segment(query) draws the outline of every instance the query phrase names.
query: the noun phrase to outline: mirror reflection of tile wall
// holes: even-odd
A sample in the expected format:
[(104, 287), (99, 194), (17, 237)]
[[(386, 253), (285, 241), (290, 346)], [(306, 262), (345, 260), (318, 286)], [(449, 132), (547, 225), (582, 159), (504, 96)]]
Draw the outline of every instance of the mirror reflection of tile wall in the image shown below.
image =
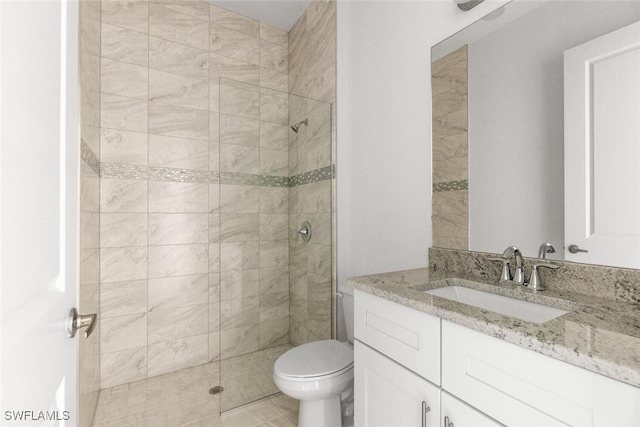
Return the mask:
[(433, 105), (432, 176), (433, 180), (432, 203), (433, 246), (457, 249), (468, 249), (468, 104), (467, 100), (468, 90), (468, 63), (467, 46), (463, 47), (432, 63), (432, 93)]

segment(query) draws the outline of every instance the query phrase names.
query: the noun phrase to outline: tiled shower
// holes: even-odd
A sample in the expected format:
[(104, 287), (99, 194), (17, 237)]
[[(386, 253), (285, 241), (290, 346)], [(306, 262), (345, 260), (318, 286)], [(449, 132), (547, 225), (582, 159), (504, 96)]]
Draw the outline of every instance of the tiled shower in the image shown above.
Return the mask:
[[(166, 0), (86, 0), (81, 5), (82, 146), (81, 233), (81, 312), (99, 312), (100, 323), (94, 335), (81, 344), (80, 369), (81, 425), (90, 425), (99, 390), (112, 390), (173, 372), (215, 365), (223, 388), (220, 407), (223, 411), (275, 393), (270, 368), (277, 357), (292, 346), (332, 336), (333, 262), (332, 218), (334, 177), (332, 116), (335, 97), (335, 2), (315, 0), (289, 33), (202, 1)], [(305, 244), (297, 233), (304, 220), (313, 224), (312, 240)], [(305, 118), (309, 121), (295, 132), (289, 125)]]

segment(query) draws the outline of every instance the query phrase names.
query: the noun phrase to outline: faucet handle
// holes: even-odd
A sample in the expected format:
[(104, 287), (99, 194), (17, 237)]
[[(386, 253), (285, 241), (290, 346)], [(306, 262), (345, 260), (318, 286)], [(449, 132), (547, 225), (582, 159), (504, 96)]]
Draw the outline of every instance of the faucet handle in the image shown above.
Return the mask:
[(538, 273), (538, 268), (541, 267), (545, 268), (556, 269), (560, 268), (560, 265), (556, 264), (544, 263), (534, 264), (532, 268), (530, 280), (527, 286), (530, 290), (535, 291), (542, 291), (546, 290), (546, 286), (541, 283)]
[(498, 283), (502, 283), (511, 281), (511, 276), (509, 268), (509, 264), (510, 258), (504, 257), (505, 256), (501, 257), (489, 257), (488, 260), (493, 261), (499, 261), (503, 262), (503, 266), (501, 276)]

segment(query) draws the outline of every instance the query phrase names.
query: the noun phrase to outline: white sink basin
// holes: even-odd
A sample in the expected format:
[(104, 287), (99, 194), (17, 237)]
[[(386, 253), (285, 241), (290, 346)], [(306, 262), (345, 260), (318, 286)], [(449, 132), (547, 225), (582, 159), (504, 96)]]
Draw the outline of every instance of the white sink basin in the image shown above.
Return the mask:
[(447, 286), (423, 292), (433, 295), (490, 311), (513, 317), (530, 322), (539, 323), (543, 323), (558, 317), (569, 312), (565, 310), (533, 302), (525, 301), (468, 288), (461, 286)]

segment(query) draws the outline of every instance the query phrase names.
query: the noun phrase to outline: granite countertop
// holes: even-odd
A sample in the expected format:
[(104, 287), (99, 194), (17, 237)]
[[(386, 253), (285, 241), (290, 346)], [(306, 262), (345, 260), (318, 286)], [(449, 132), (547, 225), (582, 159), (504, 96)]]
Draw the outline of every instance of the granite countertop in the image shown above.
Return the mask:
[[(477, 277), (469, 278), (451, 273), (441, 273), (425, 268), (350, 278), (347, 283), (350, 287), (418, 310), (548, 356), (635, 386), (640, 388), (640, 305), (568, 292), (561, 292), (548, 289), (543, 292), (534, 293), (516, 285), (506, 284), (484, 283)], [(521, 320), (428, 294), (422, 291), (453, 285), (459, 285), (565, 309), (571, 312), (541, 324)]]

